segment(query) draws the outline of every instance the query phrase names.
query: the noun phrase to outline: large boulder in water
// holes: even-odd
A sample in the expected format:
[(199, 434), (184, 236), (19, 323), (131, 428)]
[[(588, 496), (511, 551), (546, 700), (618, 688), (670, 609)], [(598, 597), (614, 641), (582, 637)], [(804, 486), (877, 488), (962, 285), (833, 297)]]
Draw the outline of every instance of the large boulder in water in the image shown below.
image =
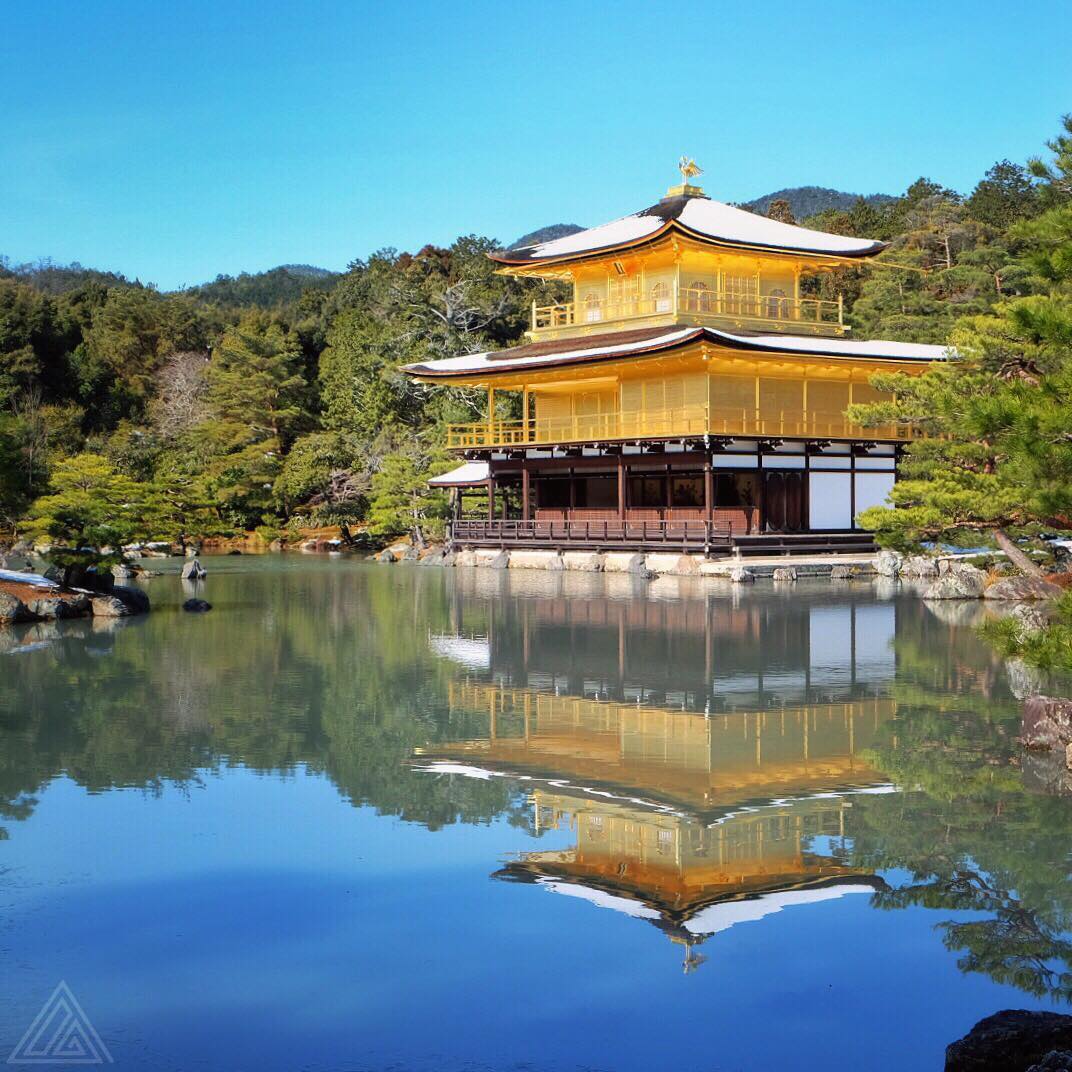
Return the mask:
[(96, 595), (91, 599), (92, 615), (96, 618), (116, 618), (129, 616), (131, 612), (121, 600), (111, 595)]
[(128, 607), (131, 614), (149, 613), (151, 607), (149, 596), (141, 589), (132, 587), (115, 585), (112, 591), (112, 595), (120, 600)]
[(880, 576), (897, 577), (902, 570), (903, 557), (900, 553), (890, 550), (881, 550), (875, 559), (874, 566), (875, 570)]
[[(1044, 1061), (1050, 1062), (1052, 1053), (1072, 1050), (1072, 1016), (1047, 1011), (1005, 1010), (979, 1021), (966, 1036), (946, 1047), (945, 1072), (1030, 1072)], [(1051, 1063), (1042, 1065), (1043, 1069), (1068, 1067)]]
[(952, 599), (977, 599), (982, 596), (985, 588), (986, 574), (978, 568), (965, 564), (954, 567), (943, 574), (924, 592), (924, 600)]
[(84, 596), (74, 600), (61, 598), (57, 596), (42, 596), (32, 599), (27, 605), (28, 609), (35, 617), (45, 620), (57, 620), (81, 617), (90, 611), (90, 600)]
[(93, 617), (111, 618), (122, 617), (147, 613), (150, 609), (150, 601), (148, 595), (139, 589), (116, 585), (110, 594), (94, 596), (91, 601)]
[(5, 592), (0, 592), (0, 624), (9, 624), (34, 620), (34, 616), (20, 599)]
[(1055, 598), (1061, 594), (1062, 589), (1040, 577), (1022, 576), (1004, 578), (989, 587), (983, 592), (983, 598), (988, 600), (1033, 601)]
[(926, 555), (916, 555), (905, 558), (901, 566), (902, 575), (910, 577), (926, 578), (937, 577), (940, 571), (938, 560)]

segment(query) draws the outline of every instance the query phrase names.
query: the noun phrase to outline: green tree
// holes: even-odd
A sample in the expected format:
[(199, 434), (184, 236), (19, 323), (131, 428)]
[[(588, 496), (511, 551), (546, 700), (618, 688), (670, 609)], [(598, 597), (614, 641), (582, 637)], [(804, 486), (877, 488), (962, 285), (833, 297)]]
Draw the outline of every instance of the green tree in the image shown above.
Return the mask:
[(449, 470), (451, 462), (442, 451), (428, 451), (418, 440), (398, 443), (398, 449), (387, 454), (380, 469), (372, 478), (368, 520), (373, 533), (385, 536), (410, 535), (418, 546), (423, 546), (427, 536), (440, 534), (447, 516), (448, 502), (445, 492), (428, 488), (428, 478)]
[(1027, 169), (1006, 159), (994, 164), (976, 186), (964, 205), (970, 217), (1003, 232), (1018, 221), (1032, 215), (1037, 211), (1038, 201), (1035, 186)]
[(1039, 193), (1042, 205), (1047, 208), (1056, 207), (1072, 199), (1072, 112), (1061, 117), (1061, 129), (1056, 137), (1047, 142), (1047, 147), (1053, 154), (1053, 159), (1047, 162), (1040, 156), (1029, 160), (1028, 167), (1032, 175), (1040, 180)]
[(223, 513), (235, 524), (249, 529), (274, 513), (273, 491), (285, 454), (307, 417), (304, 407), (307, 387), (300, 371), (301, 354), (295, 340), (279, 322), (260, 312), (247, 315), (236, 327), (227, 330), (213, 355), (208, 374), (207, 405), (213, 415), (190, 435), (202, 443), (206, 488)]
[(119, 547), (136, 539), (149, 539), (156, 535), (148, 502), (148, 488), (117, 471), (106, 458), (96, 454), (84, 453), (59, 461), (52, 471), (50, 493), (35, 500), (30, 508), (26, 528), (29, 535), (54, 540), (49, 559), (64, 570), (64, 583), (69, 583), (76, 570), (117, 560)]

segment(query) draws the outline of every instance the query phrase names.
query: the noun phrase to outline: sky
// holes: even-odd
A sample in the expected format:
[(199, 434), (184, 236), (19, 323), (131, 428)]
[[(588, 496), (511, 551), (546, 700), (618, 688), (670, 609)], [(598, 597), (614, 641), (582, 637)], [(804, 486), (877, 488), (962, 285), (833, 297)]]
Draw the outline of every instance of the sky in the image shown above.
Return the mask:
[(474, 232), (507, 241), (556, 221), (594, 225), (652, 204), (677, 177), (675, 163), (682, 152), (696, 157), (708, 195), (735, 202), (794, 185), (822, 185), (859, 193), (899, 193), (922, 174), (965, 193), (1001, 157), (1020, 162), (1040, 152), (1072, 105), (1072, 5), (1065, 0), (781, 3), (619, 3), (349, 2), (65, 0), (31, 4), (0, 0), (0, 254), (17, 263), (44, 258), (113, 270), (170, 289), (285, 263), (308, 263), (335, 270), (386, 246), (408, 251)]

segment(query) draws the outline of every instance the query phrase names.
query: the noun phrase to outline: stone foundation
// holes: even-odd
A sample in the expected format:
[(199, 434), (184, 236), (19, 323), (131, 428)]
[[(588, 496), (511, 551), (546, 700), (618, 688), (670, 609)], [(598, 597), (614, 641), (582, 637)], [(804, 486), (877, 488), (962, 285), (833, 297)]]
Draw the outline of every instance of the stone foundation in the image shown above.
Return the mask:
[(626, 552), (567, 551), (479, 548), (457, 551), (452, 554), (429, 556), (428, 564), (496, 569), (522, 569), (557, 572), (626, 574), (638, 577), (655, 578), (663, 576), (720, 578), (729, 581), (743, 568), (754, 578), (771, 579), (776, 573), (781, 581), (791, 574), (793, 578), (830, 577), (832, 571), (850, 568), (855, 576), (866, 577), (875, 574), (874, 558), (845, 563), (835, 555), (793, 560), (788, 570), (783, 557), (778, 564), (733, 558), (707, 559), (701, 554), (654, 552), (650, 553)]

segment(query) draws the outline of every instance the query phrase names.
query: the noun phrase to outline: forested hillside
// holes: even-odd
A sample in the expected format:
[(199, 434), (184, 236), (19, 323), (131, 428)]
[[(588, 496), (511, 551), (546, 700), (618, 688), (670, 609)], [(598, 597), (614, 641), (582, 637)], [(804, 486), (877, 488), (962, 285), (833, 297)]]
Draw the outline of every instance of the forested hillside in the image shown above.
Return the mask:
[[(70, 266), (0, 267), (0, 526), (22, 531), (25, 519), (52, 516), (71, 497), (112, 495), (139, 518), (133, 529), (160, 538), (317, 524), (370, 522), (380, 532), (400, 531), (443, 507), (423, 484), (432, 468), (443, 465), (441, 423), (479, 418), (483, 398), (414, 384), (396, 371), (402, 363), (504, 346), (521, 340), (531, 303), (561, 300), (560, 288), (497, 276), (485, 254), (496, 245), (491, 239), (463, 235), (447, 248), (428, 246), (411, 254), (386, 249), (354, 261), (341, 276), (287, 265), (267, 273), (226, 277), (187, 291), (164, 294), (118, 275)], [(1022, 165), (1000, 161), (965, 195), (923, 178), (890, 202), (858, 199), (847, 208), (829, 208), (800, 222), (830, 231), (886, 239), (892, 244), (879, 266), (848, 270), (811, 285), (828, 297), (843, 289), (857, 335), (943, 343), (961, 318), (989, 314), (1001, 300), (1044, 291), (1046, 285), (1024, 260), (1023, 222), (1072, 198), (1067, 178), (1036, 176)], [(784, 197), (773, 199), (770, 213), (793, 218)]]
[(742, 206), (763, 215), (768, 213), (772, 204), (779, 200), (787, 202), (792, 212), (799, 220), (829, 210), (850, 210), (859, 200), (876, 208), (897, 199), (889, 195), (878, 193), (864, 196), (824, 187), (803, 186), (783, 189), (748, 201)]

